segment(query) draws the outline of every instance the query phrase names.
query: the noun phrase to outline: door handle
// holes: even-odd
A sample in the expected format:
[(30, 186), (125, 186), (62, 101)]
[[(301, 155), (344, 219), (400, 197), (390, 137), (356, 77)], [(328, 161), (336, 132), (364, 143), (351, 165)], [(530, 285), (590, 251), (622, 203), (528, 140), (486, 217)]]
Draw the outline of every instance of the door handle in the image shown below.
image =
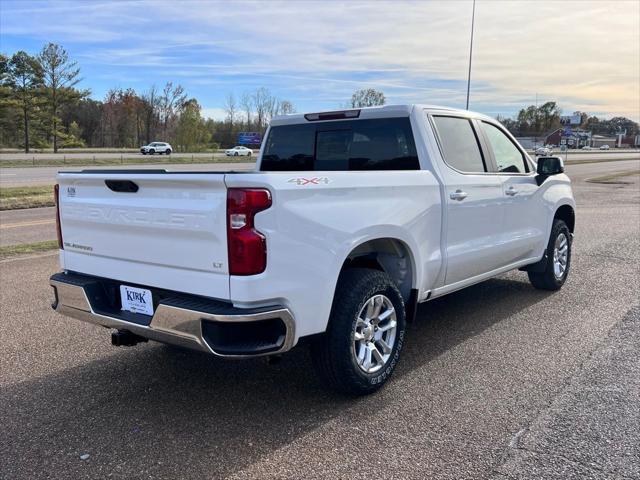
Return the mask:
[(465, 199), (468, 195), (467, 193), (459, 189), (458, 189), (454, 192), (450, 193), (450, 199), (460, 201)]
[(506, 195), (513, 196), (514, 196), (519, 192), (512, 186), (511, 186), (505, 191)]

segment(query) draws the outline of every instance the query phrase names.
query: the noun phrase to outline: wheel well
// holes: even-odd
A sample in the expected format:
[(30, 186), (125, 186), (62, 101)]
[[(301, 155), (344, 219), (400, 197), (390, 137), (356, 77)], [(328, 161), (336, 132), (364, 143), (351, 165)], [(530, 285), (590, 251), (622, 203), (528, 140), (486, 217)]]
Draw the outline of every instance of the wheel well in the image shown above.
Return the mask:
[(395, 283), (404, 298), (405, 302), (409, 300), (413, 283), (414, 275), (412, 259), (408, 247), (399, 240), (391, 238), (383, 238), (368, 241), (355, 248), (348, 256), (343, 265), (341, 271), (351, 268), (369, 268), (379, 270), (388, 274)]
[(574, 232), (575, 224), (575, 213), (572, 207), (567, 205), (560, 206), (553, 217), (564, 221), (572, 234)]

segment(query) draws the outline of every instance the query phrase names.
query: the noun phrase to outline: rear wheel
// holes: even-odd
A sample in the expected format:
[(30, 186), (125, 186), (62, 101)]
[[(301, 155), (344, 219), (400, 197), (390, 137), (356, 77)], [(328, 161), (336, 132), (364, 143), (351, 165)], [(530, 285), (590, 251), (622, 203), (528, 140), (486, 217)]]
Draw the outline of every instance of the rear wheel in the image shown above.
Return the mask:
[(375, 270), (357, 268), (344, 271), (341, 275), (338, 283), (327, 330), (312, 346), (312, 353), (314, 364), (318, 373), (329, 386), (341, 392), (353, 395), (363, 395), (371, 393), (379, 388), (388, 380), (396, 366), (403, 346), (406, 324), (404, 302), (398, 289), (386, 273)]
[(571, 260), (571, 234), (565, 222), (555, 218), (546, 252), (546, 262), (545, 269), (540, 272), (528, 272), (529, 280), (535, 288), (547, 290), (559, 290), (563, 285), (568, 277)]

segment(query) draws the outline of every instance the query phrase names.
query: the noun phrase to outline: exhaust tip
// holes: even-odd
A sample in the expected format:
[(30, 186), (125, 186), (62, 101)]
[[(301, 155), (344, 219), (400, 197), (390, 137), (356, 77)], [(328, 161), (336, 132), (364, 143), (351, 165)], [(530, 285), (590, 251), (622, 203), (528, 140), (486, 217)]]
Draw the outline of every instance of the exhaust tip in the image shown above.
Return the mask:
[(111, 333), (111, 342), (113, 346), (134, 346), (141, 342), (147, 342), (148, 339), (135, 334), (127, 330), (118, 330)]

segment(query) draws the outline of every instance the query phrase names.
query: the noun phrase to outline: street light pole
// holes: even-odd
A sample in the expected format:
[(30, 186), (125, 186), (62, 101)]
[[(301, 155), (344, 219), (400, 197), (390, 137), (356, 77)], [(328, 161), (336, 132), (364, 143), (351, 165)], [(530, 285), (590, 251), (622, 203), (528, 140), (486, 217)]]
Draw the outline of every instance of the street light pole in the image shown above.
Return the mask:
[(466, 106), (467, 111), (469, 107), (470, 83), (471, 71), (472, 62), (473, 42), (474, 30), (475, 10), (475, 6), (476, 0), (473, 0), (472, 19), (471, 27), (470, 50), (469, 56), (468, 79), (467, 87)]

